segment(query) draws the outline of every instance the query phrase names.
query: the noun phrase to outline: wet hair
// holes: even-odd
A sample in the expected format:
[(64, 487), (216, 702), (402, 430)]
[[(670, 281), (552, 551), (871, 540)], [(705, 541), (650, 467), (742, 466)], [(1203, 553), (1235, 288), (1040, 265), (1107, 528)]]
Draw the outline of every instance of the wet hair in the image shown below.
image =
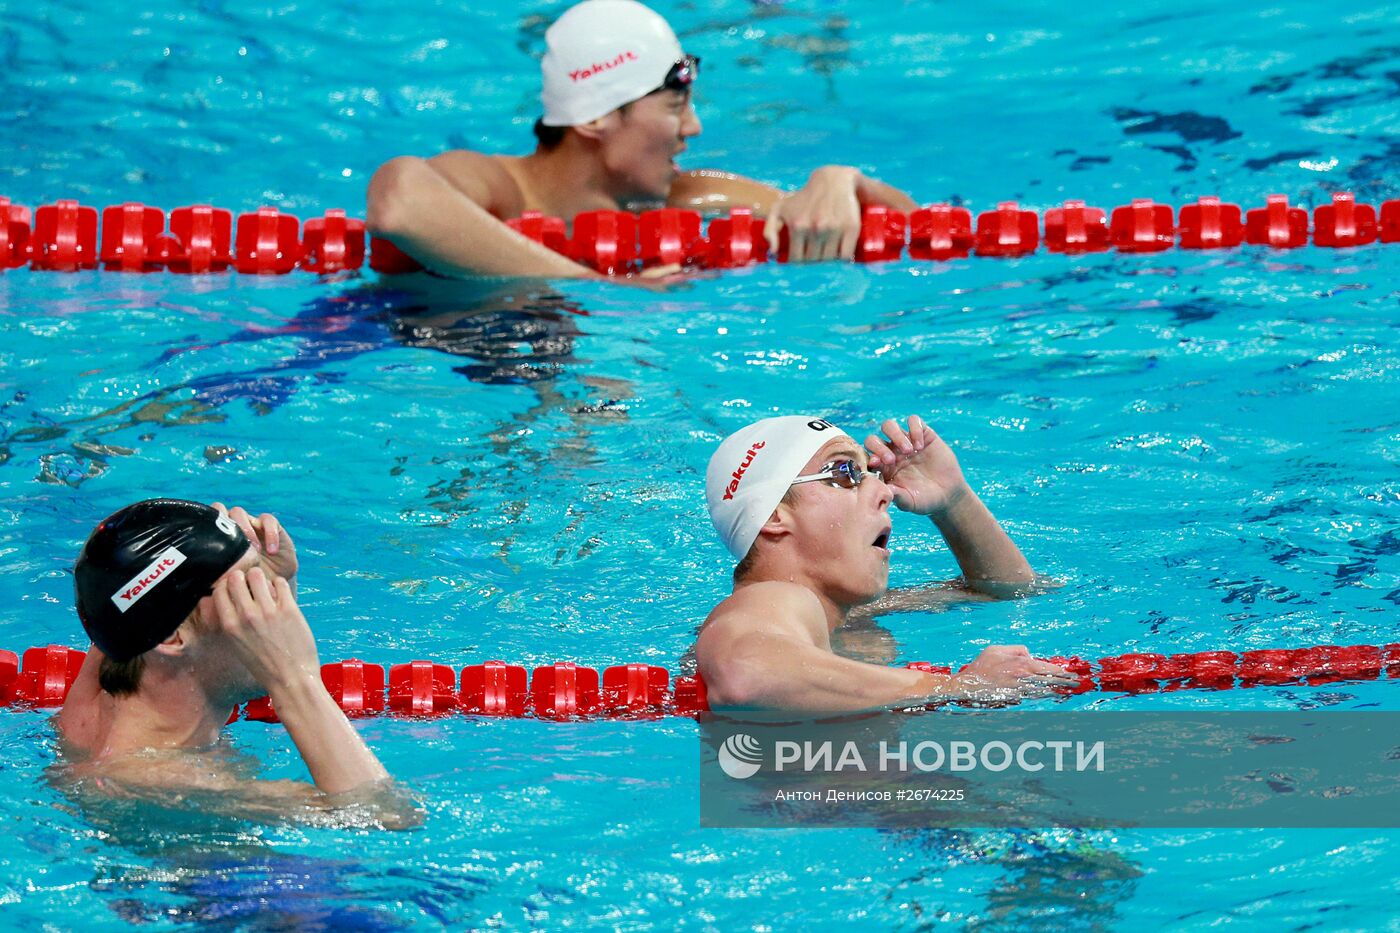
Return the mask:
[(547, 151), (556, 148), (562, 141), (568, 128), (544, 125), (542, 117), (534, 122), (533, 131), (539, 148)]
[[(755, 549), (752, 545), (733, 571), (733, 582), (737, 584), (750, 574), (756, 561), (756, 554)], [(794, 504), (799, 493), (797, 486), (792, 486), (786, 491), (779, 504), (790, 506)]]
[[(533, 126), (533, 132), (539, 148), (546, 151), (552, 150), (561, 144), (569, 127), (562, 127), (545, 125), (542, 117), (536, 120)], [(616, 109), (625, 114), (632, 104), (628, 102)]]
[(118, 661), (105, 655), (99, 665), (99, 684), (102, 690), (115, 697), (134, 694), (138, 689), (145, 665), (145, 655), (143, 654), (126, 661)]

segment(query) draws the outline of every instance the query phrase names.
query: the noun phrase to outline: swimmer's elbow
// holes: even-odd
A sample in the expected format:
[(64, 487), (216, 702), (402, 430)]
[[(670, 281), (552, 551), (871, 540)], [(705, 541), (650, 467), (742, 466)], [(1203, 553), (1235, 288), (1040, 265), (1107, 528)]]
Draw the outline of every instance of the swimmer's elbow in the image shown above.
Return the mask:
[(366, 227), (371, 234), (391, 239), (410, 232), (414, 226), (414, 218), (417, 213), (414, 203), (417, 196), (429, 182), (429, 176), (435, 171), (424, 159), (411, 156), (400, 156), (385, 163), (372, 175), (367, 194)]
[(713, 708), (742, 709), (766, 708), (770, 703), (774, 674), (766, 666), (740, 657), (714, 665), (712, 670), (702, 665), (702, 674), (705, 680), (708, 703)]

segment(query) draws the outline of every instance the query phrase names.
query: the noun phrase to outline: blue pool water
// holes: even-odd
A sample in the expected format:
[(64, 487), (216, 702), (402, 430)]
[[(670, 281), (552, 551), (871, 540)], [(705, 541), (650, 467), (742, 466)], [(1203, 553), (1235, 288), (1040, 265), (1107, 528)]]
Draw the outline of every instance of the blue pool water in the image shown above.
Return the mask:
[[(87, 531), (103, 516), (140, 496), (174, 494), (274, 509), (298, 536), (304, 605), (326, 659), (650, 662), (676, 669), (731, 568), (706, 519), (699, 480), (711, 447), (727, 431), (769, 412), (814, 411), (862, 435), (890, 414), (926, 413), (1037, 568), (1066, 585), (1033, 600), (891, 617), (847, 646), (876, 660), (967, 660), (985, 643), (1024, 642), (1040, 653), (1116, 654), (1400, 641), (1398, 248), (1298, 250), (759, 268), (697, 279), (664, 294), (598, 285), (441, 284), (432, 293), (356, 278), (4, 273), (0, 278), (0, 647), (80, 642), (68, 568)], [(411, 833), (238, 823), (153, 813), (115, 824), (77, 811), (43, 779), (55, 753), (43, 713), (0, 715), (0, 803), (13, 839), (0, 858), (0, 904), (16, 928), (220, 924), (235, 928), (793, 928), (855, 923), (884, 927), (1092, 928), (1316, 925), (1352, 930), (1394, 925), (1400, 845), (1384, 831), (927, 832), (699, 830), (695, 727), (691, 722), (366, 721), (362, 731), (390, 768), (426, 800), (427, 825)], [(793, 187), (820, 161), (853, 163), (929, 201), (959, 199), (979, 210), (1013, 197), (1039, 210), (1072, 196), (1108, 207), (1142, 195), (1178, 203), (1212, 192), (1251, 206), (1276, 191), (1309, 206), (1344, 188), (1371, 202), (1395, 196), (1397, 7), (1279, 4), (1259, 13), (1202, 3), (1136, 3), (1083, 20), (1069, 9), (984, 5), (727, 3), (662, 8), (706, 66), (688, 166), (720, 166)], [(164, 3), (131, 8), (79, 2), (0, 8), (0, 193), (30, 206), (73, 195), (98, 206), (123, 201), (361, 212), (367, 174), (387, 156), (454, 146), (519, 151), (536, 114), (534, 53), (559, 4), (377, 8)], [(1400, 684), (1384, 682), (1156, 696), (1082, 695), (1063, 708), (1400, 709)], [(924, 522), (895, 517), (895, 585), (949, 578), (954, 564)], [(229, 734), (274, 777), (304, 774), (280, 727), (240, 723)]]

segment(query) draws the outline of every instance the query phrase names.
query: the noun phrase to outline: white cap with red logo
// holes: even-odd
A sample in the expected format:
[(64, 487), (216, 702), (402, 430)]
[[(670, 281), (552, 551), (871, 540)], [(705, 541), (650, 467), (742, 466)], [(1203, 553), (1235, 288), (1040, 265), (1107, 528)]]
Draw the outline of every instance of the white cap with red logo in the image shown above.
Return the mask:
[(636, 0), (587, 0), (568, 9), (545, 33), (546, 50), (541, 63), (543, 82), (543, 124), (561, 127), (588, 123), (659, 88), (672, 67), (684, 57), (679, 42), (665, 19)]
[(812, 456), (831, 439), (850, 435), (822, 419), (805, 415), (772, 417), (753, 423), (728, 436), (710, 459), (706, 474), (706, 497), (712, 522), (731, 554), (738, 560), (745, 556), (790, 486)]

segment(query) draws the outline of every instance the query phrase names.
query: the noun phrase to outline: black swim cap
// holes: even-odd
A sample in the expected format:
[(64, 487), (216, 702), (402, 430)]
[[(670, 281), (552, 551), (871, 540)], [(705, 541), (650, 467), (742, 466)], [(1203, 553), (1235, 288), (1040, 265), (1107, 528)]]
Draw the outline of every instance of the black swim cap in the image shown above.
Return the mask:
[(239, 526), (212, 507), (191, 501), (153, 498), (125, 507), (104, 520), (88, 538), (74, 566), (77, 611), (87, 635), (108, 656), (121, 662), (137, 657), (168, 638), (212, 589), (214, 583), (240, 559), (251, 545)]

